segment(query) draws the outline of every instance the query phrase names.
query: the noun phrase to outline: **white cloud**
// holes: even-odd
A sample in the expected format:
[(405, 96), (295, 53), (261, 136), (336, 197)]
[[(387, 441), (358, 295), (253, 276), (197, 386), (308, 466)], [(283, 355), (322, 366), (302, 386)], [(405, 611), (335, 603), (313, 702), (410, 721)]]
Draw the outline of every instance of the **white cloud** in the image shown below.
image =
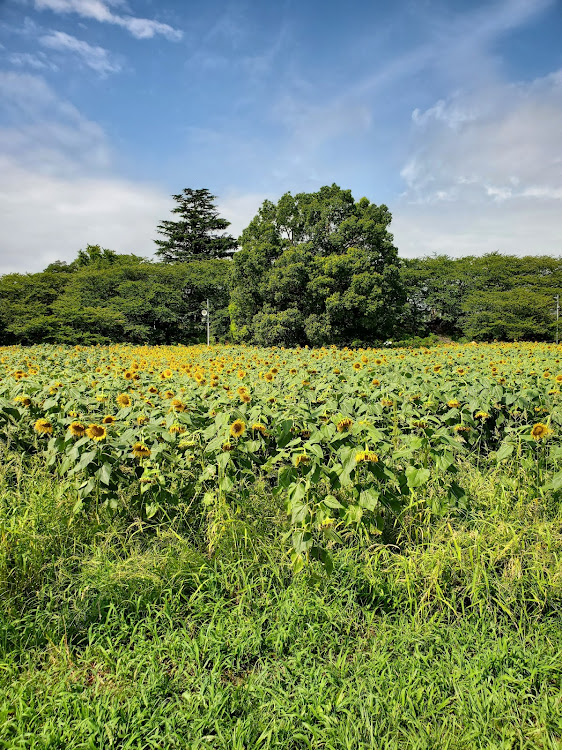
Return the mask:
[(458, 93), (423, 112), (415, 111), (413, 118), (415, 148), (401, 173), (407, 187), (405, 193), (393, 208), (396, 244), (404, 255), (420, 255), (437, 252), (459, 255), (497, 251), (530, 254), (562, 254), (562, 74), (558, 71), (534, 81), (516, 84), (490, 84), (487, 88), (469, 93)]
[(141, 39), (152, 38), (159, 34), (172, 41), (179, 41), (183, 35), (182, 31), (174, 28), (167, 24), (149, 19), (139, 18), (129, 15), (119, 15), (114, 13), (109, 6), (120, 6), (124, 4), (99, 0), (35, 0), (35, 9), (40, 10), (49, 10), (60, 14), (75, 13), (84, 18), (92, 19), (102, 23), (108, 23), (126, 28), (134, 37)]
[(7, 58), (9, 63), (17, 67), (28, 67), (37, 70), (47, 70), (45, 69), (57, 70), (57, 66), (49, 60), (44, 53), (40, 52), (38, 54), (34, 54), (25, 52), (13, 52)]
[(530, 200), (522, 196), (509, 201), (470, 203), (460, 202), (435, 205), (408, 204), (401, 201), (391, 207), (393, 218), (391, 228), (401, 257), (420, 257), (436, 253), (444, 253), (452, 256), (479, 255), (495, 251), (519, 255), (547, 255), (562, 256), (562, 224), (559, 200)]
[(482, 194), (501, 201), (518, 196), (546, 195), (555, 196), (562, 186), (562, 70), (528, 83), (503, 85), (496, 84), (469, 94), (458, 93), (446, 101), (441, 101), (423, 113), (416, 110), (413, 117), (417, 147), (401, 172), (407, 186), (407, 198), (426, 202), (439, 201), (438, 193), (459, 199), (475, 198)]
[(107, 169), (111, 162), (110, 150), (103, 132), (99, 125), (87, 119), (70, 103), (59, 98), (40, 76), (11, 72), (0, 72), (0, 106), (5, 124), (0, 130), (0, 154), (9, 155), (19, 163), (38, 173), (69, 176), (88, 171), (95, 174)]
[(122, 253), (132, 253), (147, 257), (154, 252), (155, 246), (152, 241), (156, 236), (156, 225), (170, 213), (170, 198), (155, 187), (109, 177), (59, 177), (38, 173), (6, 157), (0, 157), (0, 224), (3, 228), (0, 243), (0, 273), (40, 271), (55, 260), (71, 261), (86, 244), (98, 244)]
[(121, 71), (121, 67), (118, 63), (112, 60), (109, 51), (99, 46), (93, 46), (82, 40), (60, 31), (55, 31), (39, 38), (40, 44), (52, 50), (74, 53), (85, 65), (103, 76), (112, 73)]
[(0, 242), (0, 273), (38, 271), (54, 260), (72, 260), (80, 249), (91, 243), (111, 248), (118, 252), (134, 252), (142, 256), (153, 253), (156, 224), (170, 212), (171, 200), (164, 190), (148, 184), (144, 185), (111, 175), (112, 153), (102, 129), (97, 124), (86, 119), (74, 106), (59, 98), (43, 80), (36, 76), (12, 73), (0, 73), (0, 101), (4, 108), (8, 124), (0, 130), (0, 224), (2, 231)]

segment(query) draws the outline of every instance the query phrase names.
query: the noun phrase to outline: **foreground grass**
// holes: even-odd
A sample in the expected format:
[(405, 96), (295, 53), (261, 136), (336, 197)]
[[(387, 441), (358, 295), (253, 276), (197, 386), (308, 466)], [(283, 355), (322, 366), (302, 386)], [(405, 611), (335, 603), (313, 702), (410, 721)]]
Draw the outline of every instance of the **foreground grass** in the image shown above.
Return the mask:
[(74, 489), (54, 482), (37, 465), (6, 454), (0, 472), (0, 748), (284, 748), (562, 748), (562, 564), (562, 515), (550, 499), (522, 499), (510, 471), (462, 469), (471, 497), (470, 512), (462, 518), (408, 519), (389, 544), (360, 543), (335, 553), (335, 573), (328, 578), (313, 569), (294, 577), (286, 561), (279, 526), (281, 517), (265, 494), (241, 517), (213, 531), (212, 540), (194, 527), (187, 510), (165, 524), (146, 526), (133, 517), (73, 517)]

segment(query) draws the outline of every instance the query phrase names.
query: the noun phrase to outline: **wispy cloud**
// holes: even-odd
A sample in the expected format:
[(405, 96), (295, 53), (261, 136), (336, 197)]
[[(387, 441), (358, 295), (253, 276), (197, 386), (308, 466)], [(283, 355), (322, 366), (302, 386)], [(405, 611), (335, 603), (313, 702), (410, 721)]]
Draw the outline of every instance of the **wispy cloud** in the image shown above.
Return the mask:
[(53, 62), (49, 60), (45, 54), (41, 52), (34, 54), (26, 52), (14, 52), (8, 55), (7, 60), (12, 65), (21, 68), (25, 67), (34, 69), (35, 70), (46, 70), (48, 69), (55, 70), (59, 69)]
[(35, 0), (35, 9), (40, 10), (50, 10), (56, 13), (66, 14), (75, 13), (84, 18), (95, 20), (102, 23), (107, 23), (120, 26), (126, 29), (137, 39), (148, 39), (160, 34), (171, 41), (179, 41), (183, 35), (182, 31), (164, 23), (149, 19), (136, 17), (131, 15), (122, 15), (114, 13), (110, 6), (122, 6), (122, 3), (109, 2), (101, 0)]
[(152, 241), (157, 223), (169, 213), (171, 200), (165, 191), (156, 186), (119, 178), (111, 174), (112, 154), (105, 134), (98, 124), (87, 119), (71, 104), (58, 96), (41, 77), (27, 74), (0, 72), (0, 106), (5, 124), (0, 130), (0, 223), (3, 232), (0, 241), (0, 273), (38, 271), (54, 260), (72, 260), (80, 248), (97, 243), (120, 252), (134, 252), (141, 255), (151, 255), (154, 247)]
[[(424, 75), (443, 88), (485, 85), (497, 77), (495, 55), (489, 51), (505, 33), (522, 26), (544, 13), (556, 0), (498, 0), (479, 9), (440, 15), (420, 14), (419, 23), (426, 26), (421, 37), (423, 41), (403, 51), (398, 50), (381, 59), (375, 55), (371, 66), (367, 66), (364, 74), (332, 96), (323, 95), (321, 101), (316, 94), (317, 87), (301, 76), (291, 91), (285, 91), (275, 106), (283, 115), (283, 121), (296, 141), (312, 142), (318, 147), (340, 135), (347, 134), (351, 136), (371, 125), (380, 128), (389, 117), (389, 111), (401, 101), (405, 86), (407, 91), (417, 77)], [(446, 115), (451, 118), (460, 116), (449, 108)], [(470, 116), (470, 112), (464, 111), (462, 117)], [(372, 44), (373, 52), (378, 45)]]
[(510, 84), (495, 84), (471, 93), (460, 92), (422, 112), (414, 110), (413, 114), (415, 151), (402, 170), (409, 199), (427, 203), (447, 199), (468, 199), (480, 195), (499, 201), (522, 196), (556, 196), (562, 188), (562, 142), (560, 138), (562, 123), (562, 70), (528, 83)]
[(69, 102), (60, 98), (40, 76), (11, 72), (0, 72), (0, 112), (4, 125), (0, 129), (0, 152), (11, 156), (20, 164), (30, 168), (39, 173), (63, 176), (70, 176), (85, 169), (94, 174), (102, 172), (111, 164), (110, 151), (104, 133), (97, 123), (88, 120)]
[(529, 82), (511, 84), (496, 82), (476, 91), (456, 93), (425, 110), (413, 112), (413, 152), (401, 172), (407, 188), (394, 208), (394, 230), (398, 246), (403, 254), (417, 256), (435, 251), (457, 255), (495, 251), (521, 253), (562, 253), (562, 142), (560, 138), (562, 123), (562, 70)]
[(68, 52), (79, 58), (86, 66), (103, 76), (120, 71), (121, 67), (117, 62), (113, 60), (109, 52), (105, 49), (99, 46), (93, 46), (86, 42), (59, 30), (46, 35), (39, 37), (40, 44), (47, 48), (61, 52)]

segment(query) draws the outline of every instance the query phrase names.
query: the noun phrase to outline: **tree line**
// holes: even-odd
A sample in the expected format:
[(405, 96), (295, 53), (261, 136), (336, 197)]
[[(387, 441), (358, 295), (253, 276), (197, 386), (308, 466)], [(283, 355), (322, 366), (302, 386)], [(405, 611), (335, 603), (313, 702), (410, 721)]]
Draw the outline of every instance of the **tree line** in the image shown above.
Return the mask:
[(193, 343), (205, 339), (201, 311), (209, 300), (212, 340), (271, 346), (371, 345), (387, 341), (414, 341), (431, 336), (485, 340), (552, 340), (555, 335), (555, 297), (562, 289), (562, 259), (546, 256), (485, 255), (454, 258), (443, 255), (414, 259), (400, 259), (389, 229), (392, 216), (387, 206), (354, 199), (351, 192), (333, 184), (314, 193), (284, 194), (276, 204), (266, 200), (238, 240), (226, 233), (230, 222), (219, 216), (214, 197), (207, 189), (187, 189), (175, 196), (174, 219), (162, 221), (157, 228), (156, 261), (88, 244), (71, 263), (57, 261), (38, 274), (11, 273), (0, 277), (0, 343), (4, 345), (44, 343), (101, 344), (125, 342), (155, 344)]

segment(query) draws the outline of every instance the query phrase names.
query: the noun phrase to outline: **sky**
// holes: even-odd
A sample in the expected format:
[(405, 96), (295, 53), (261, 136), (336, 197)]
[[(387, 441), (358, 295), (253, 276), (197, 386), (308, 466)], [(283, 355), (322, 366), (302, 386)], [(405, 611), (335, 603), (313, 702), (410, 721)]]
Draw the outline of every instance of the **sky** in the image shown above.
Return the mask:
[(158, 222), (174, 218), (172, 196), (187, 188), (207, 188), (215, 197), (220, 214), (231, 222), (230, 232), (237, 237), (266, 198), (276, 202), (285, 192), (312, 192), (332, 182), (391, 210), (394, 241), (402, 257), (481, 255), (488, 252), (562, 255), (562, 0), (276, 0), (206, 0), (205, 4), (180, 0), (0, 0), (0, 273), (40, 271), (55, 260), (71, 261), (87, 243), (152, 258)]

